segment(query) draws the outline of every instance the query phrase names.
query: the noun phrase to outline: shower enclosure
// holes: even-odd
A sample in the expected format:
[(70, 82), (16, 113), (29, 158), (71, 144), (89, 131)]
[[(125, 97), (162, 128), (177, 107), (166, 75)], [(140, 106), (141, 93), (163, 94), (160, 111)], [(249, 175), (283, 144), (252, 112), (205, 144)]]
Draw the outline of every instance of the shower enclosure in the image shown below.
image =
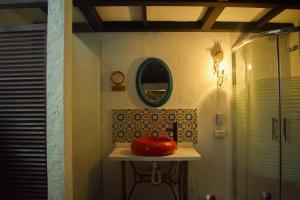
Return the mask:
[(236, 200), (261, 200), (262, 196), (262, 192), (269, 192), (272, 196), (272, 200), (300, 200), (300, 56), (299, 49), (300, 27), (267, 32), (253, 36), (247, 39), (234, 48), (233, 57), (233, 78), (234, 112), (233, 116), (234, 144), (234, 195)]

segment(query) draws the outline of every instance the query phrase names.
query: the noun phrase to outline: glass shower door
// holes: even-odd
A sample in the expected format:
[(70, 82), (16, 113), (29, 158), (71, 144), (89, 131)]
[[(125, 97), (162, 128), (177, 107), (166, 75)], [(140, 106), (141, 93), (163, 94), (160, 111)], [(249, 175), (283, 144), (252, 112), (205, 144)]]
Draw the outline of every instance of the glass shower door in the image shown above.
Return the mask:
[(235, 175), (233, 180), (234, 184), (233, 192), (236, 200), (247, 200), (247, 137), (247, 115), (248, 111), (247, 100), (247, 88), (246, 79), (247, 69), (245, 63), (245, 51), (243, 46), (237, 50), (233, 55), (233, 118), (234, 116), (233, 130), (234, 134), (233, 135), (233, 159), (234, 173)]
[(255, 40), (246, 45), (245, 46), (246, 67), (248, 71), (246, 79), (248, 87), (248, 120), (247, 124), (248, 129), (247, 138), (247, 164), (248, 168), (247, 183), (247, 200), (261, 200), (263, 192), (270, 192), (272, 196), (272, 200), (280, 200), (280, 126), (279, 103), (278, 61), (277, 50), (277, 36), (266, 36)]
[(281, 115), (281, 131), (282, 135), (281, 140), (282, 141), (281, 148), (281, 181), (282, 179), (281, 188), (281, 200), (296, 200), (300, 199), (300, 64), (299, 41), (299, 32), (295, 32), (293, 33), (278, 35), (279, 56), (280, 64), (280, 93)]

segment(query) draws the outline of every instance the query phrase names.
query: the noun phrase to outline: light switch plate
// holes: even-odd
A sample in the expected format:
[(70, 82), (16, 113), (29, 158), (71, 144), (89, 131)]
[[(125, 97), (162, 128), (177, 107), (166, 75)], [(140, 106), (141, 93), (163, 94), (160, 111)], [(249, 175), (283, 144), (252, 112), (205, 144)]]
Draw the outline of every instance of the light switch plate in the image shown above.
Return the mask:
[(225, 137), (226, 135), (226, 134), (225, 130), (221, 129), (216, 129), (215, 132), (215, 137)]

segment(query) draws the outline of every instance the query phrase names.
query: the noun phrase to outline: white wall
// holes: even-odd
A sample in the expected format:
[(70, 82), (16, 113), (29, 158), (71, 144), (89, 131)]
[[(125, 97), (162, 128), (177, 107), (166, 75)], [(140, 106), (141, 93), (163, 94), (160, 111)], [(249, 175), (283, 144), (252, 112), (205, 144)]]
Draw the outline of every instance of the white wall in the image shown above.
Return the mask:
[(86, 38), (79, 35), (73, 35), (73, 54), (72, 77), (72, 100), (73, 136), (73, 174), (74, 200), (93, 200), (100, 199), (101, 193), (101, 128), (100, 107), (101, 103), (100, 66), (100, 42), (94, 42), (93, 37)]
[[(82, 34), (80, 38), (97, 38), (94, 42), (101, 45), (102, 94), (102, 131), (103, 181), (103, 200), (120, 199), (120, 163), (110, 161), (106, 158), (113, 148), (112, 139), (112, 108), (143, 108), (147, 107), (139, 98), (135, 88), (135, 75), (140, 64), (148, 57), (158, 57), (164, 60), (171, 69), (174, 81), (173, 92), (170, 99), (162, 108), (197, 108), (199, 112), (198, 117), (198, 143), (196, 148), (204, 156), (201, 161), (190, 163), (189, 172), (189, 192), (191, 200), (205, 199), (205, 193), (216, 193), (219, 200), (230, 199), (232, 187), (232, 166), (231, 105), (231, 45), (229, 33), (103, 33), (99, 34)], [(216, 88), (216, 79), (213, 75), (212, 60), (209, 49), (214, 45), (214, 40), (220, 40), (225, 53), (227, 79), (225, 88), (219, 93)], [(132, 199), (171, 199), (168, 187), (160, 189), (147, 184), (138, 186)], [(126, 76), (126, 90), (122, 92), (111, 92), (110, 74), (115, 70), (122, 70)], [(215, 113), (225, 113), (226, 119), (225, 126), (228, 136), (222, 139), (217, 139), (212, 135), (215, 128)]]

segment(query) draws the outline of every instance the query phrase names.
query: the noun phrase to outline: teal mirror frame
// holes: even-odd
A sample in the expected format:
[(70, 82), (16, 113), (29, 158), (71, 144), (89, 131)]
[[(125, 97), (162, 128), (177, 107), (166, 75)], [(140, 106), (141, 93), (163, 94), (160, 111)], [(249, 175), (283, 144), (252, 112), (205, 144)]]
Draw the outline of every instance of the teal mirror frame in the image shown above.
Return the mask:
[[(137, 72), (136, 79), (136, 88), (139, 96), (143, 102), (149, 106), (154, 107), (158, 107), (164, 105), (169, 99), (171, 95), (173, 88), (173, 80), (171, 72), (167, 64), (162, 60), (158, 58), (153, 58), (153, 57), (145, 60), (140, 66)], [(141, 82), (142, 74), (145, 68), (152, 62), (159, 62), (166, 70), (168, 74), (169, 79), (168, 82), (169, 83), (168, 86), (166, 93), (163, 98), (157, 101), (149, 99), (148, 97), (143, 94), (141, 87)]]

